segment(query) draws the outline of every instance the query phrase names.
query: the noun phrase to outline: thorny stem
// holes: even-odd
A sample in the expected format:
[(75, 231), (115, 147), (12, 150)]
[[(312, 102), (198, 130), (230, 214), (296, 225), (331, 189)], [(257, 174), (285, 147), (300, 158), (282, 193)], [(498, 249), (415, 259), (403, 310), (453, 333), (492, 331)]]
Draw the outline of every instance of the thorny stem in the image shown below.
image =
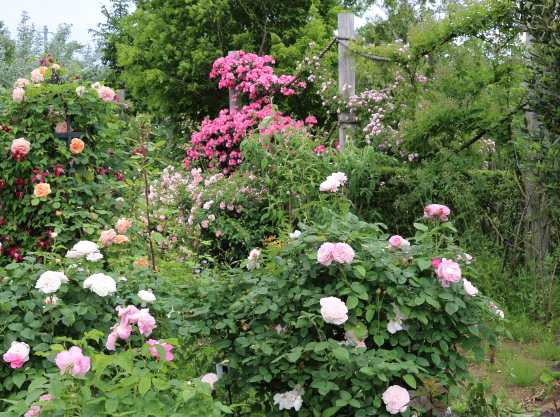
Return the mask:
[(144, 191), (146, 203), (146, 208), (149, 242), (152, 263), (152, 267), (155, 275), (156, 268), (154, 252), (153, 243), (151, 233), (151, 228), (150, 207), (148, 195), (149, 193), (149, 186), (147, 174), (145, 167), (147, 164), (147, 146), (144, 145), (146, 139), (150, 133), (149, 129), (144, 129), (140, 128), (141, 135), (140, 136), (141, 141), (140, 146), (142, 157), (142, 171), (144, 178)]

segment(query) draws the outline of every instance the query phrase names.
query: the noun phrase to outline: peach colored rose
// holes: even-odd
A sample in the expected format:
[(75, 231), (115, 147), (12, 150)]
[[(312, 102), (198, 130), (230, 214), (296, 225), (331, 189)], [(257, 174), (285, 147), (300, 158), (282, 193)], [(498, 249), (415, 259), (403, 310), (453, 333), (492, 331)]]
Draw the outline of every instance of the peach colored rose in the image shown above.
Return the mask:
[(21, 102), (25, 100), (25, 92), (23, 88), (14, 88), (12, 96), (13, 99)]
[(14, 153), (17, 151), (22, 154), (25, 155), (29, 152), (31, 147), (31, 143), (26, 140), (22, 138), (17, 139), (13, 140), (11, 147), (11, 152)]
[[(146, 259), (141, 259), (137, 261), (132, 265), (137, 265), (145, 267), (148, 267), (149, 265)], [(135, 266), (134, 269), (137, 269)]]
[(46, 197), (51, 191), (50, 184), (46, 183), (40, 183), (34, 186), (34, 195), (39, 198)]
[(84, 143), (83, 141), (77, 138), (73, 138), (70, 145), (70, 151), (75, 154), (77, 154), (81, 153), (84, 149), (85, 144)]
[(43, 75), (46, 73), (47, 69), (47, 67), (46, 66), (42, 66), (38, 68), (39, 72)]
[(59, 64), (53, 64), (48, 68), (51, 69), (59, 69), (61, 68)]
[(22, 88), (29, 84), (30, 83), (29, 80), (22, 78), (18, 78), (15, 83), (14, 86), (14, 88)]
[(117, 244), (124, 244), (128, 242), (129, 240), (129, 238), (127, 236), (123, 235), (117, 235), (115, 238), (114, 243)]
[(67, 126), (66, 122), (58, 122), (55, 127), (55, 132), (58, 133), (63, 133), (67, 132)]
[(117, 231), (121, 234), (125, 234), (127, 232), (131, 225), (131, 222), (125, 218), (122, 218), (117, 221), (116, 226)]
[(117, 234), (113, 229), (109, 229), (109, 230), (102, 232), (99, 241), (103, 244), (107, 246), (113, 244), (117, 236)]
[(31, 79), (33, 83), (37, 83), (43, 81), (44, 81), (44, 72), (41, 72), (40, 68), (37, 68), (31, 72)]
[(117, 94), (110, 88), (105, 86), (101, 86), (97, 91), (99, 98), (106, 102), (111, 102), (115, 96)]

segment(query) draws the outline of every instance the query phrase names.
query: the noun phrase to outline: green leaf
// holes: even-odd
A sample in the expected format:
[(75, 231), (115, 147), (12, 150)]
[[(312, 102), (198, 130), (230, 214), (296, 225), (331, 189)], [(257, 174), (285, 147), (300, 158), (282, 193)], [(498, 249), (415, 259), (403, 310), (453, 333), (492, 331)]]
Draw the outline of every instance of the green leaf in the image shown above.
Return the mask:
[(380, 335), (375, 335), (374, 337), (374, 341), (378, 346), (382, 346), (384, 343), (385, 339)]
[(359, 371), (364, 374), (368, 376), (374, 376), (376, 373), (373, 368), (369, 367), (361, 367)]
[(409, 374), (406, 374), (403, 378), (406, 383), (411, 387), (414, 389), (416, 389), (417, 383), (416, 385), (416, 381), (413, 375)]
[(42, 385), (47, 383), (48, 381), (47, 379), (42, 377), (38, 377), (31, 382), (28, 388), (29, 393), (31, 391), (32, 391), (37, 388), (41, 387)]
[(418, 267), (419, 267), (421, 271), (426, 270), (427, 268), (431, 267), (432, 263), (432, 261), (428, 259), (419, 259), (417, 263), (418, 263)]
[(314, 349), (315, 353), (316, 352), (322, 351), (329, 347), (329, 342), (320, 342), (319, 344), (318, 342)]
[(125, 370), (130, 371), (132, 368), (132, 362), (128, 355), (124, 352), (120, 353), (117, 357), (117, 364), (122, 368)]
[(155, 388), (159, 390), (164, 390), (168, 388), (170, 384), (166, 381), (164, 381), (158, 378), (152, 378), (152, 383)]
[(428, 227), (426, 225), (418, 223), (413, 223), (414, 228), (418, 229), (418, 230), (426, 232), (427, 230), (428, 232)]
[(332, 353), (337, 359), (343, 362), (348, 362), (349, 360), (349, 354), (348, 350), (342, 347), (338, 347), (334, 349), (333, 349)]
[(112, 413), (116, 411), (118, 407), (119, 403), (118, 399), (107, 399), (105, 403), (105, 409), (108, 413)]
[(347, 298), (346, 305), (348, 309), (352, 309), (356, 307), (357, 306), (359, 301), (357, 297), (353, 296), (350, 296)]
[(21, 387), (26, 380), (26, 375), (22, 373), (18, 373), (14, 375), (13, 374), (12, 380), (14, 384), (15, 385), (19, 388), (21, 388)]
[(355, 267), (354, 265), (354, 270), (358, 272), (358, 273), (361, 277), (365, 277), (366, 275), (366, 271), (364, 267), (360, 265), (356, 265)]
[(321, 417), (329, 417), (335, 415), (340, 408), (341, 407), (330, 407), (321, 414)]
[(456, 302), (450, 302), (446, 304), (445, 307), (446, 312), (450, 315), (454, 314), (458, 309), (459, 308)]

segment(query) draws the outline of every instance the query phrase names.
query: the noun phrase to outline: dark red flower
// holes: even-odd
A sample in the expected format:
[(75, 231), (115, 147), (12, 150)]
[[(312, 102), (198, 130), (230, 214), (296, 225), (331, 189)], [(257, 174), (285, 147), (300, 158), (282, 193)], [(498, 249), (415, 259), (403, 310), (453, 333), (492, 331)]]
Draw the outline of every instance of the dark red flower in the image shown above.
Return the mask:
[(5, 181), (0, 181), (0, 187), (5, 188), (7, 187), (7, 182)]
[(115, 175), (118, 182), (119, 181), (123, 181), (123, 179), (122, 174), (121, 174), (117, 172), (113, 172), (113, 175)]
[(25, 180), (20, 178), (15, 180), (15, 184), (18, 186), (25, 186), (27, 184)]
[(6, 125), (2, 125), (1, 128), (4, 132), (9, 133), (12, 129), (10, 128)]

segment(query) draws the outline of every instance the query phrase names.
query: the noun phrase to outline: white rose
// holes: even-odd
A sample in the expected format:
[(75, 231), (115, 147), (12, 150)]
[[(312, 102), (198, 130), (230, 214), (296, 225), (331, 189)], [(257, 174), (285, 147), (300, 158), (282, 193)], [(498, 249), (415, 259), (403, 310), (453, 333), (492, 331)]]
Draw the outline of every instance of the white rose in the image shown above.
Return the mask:
[(143, 304), (147, 303), (151, 303), (156, 300), (156, 298), (154, 294), (150, 291), (143, 290), (139, 290), (137, 295), (141, 300)]
[(74, 245), (73, 249), (72, 250), (77, 252), (84, 256), (94, 252), (98, 252), (100, 250), (99, 249), (98, 245), (93, 242), (85, 240), (86, 241), (81, 241)]
[(67, 277), (63, 273), (54, 271), (46, 271), (40, 276), (36, 283), (35, 288), (44, 293), (53, 293), (57, 291), (60, 287), (62, 283), (67, 283), (68, 281)]
[(101, 88), (101, 86), (99, 82), (95, 82), (94, 84), (91, 84), (91, 88), (96, 89), (94, 90), (99, 90), (97, 89)]
[(111, 277), (101, 273), (91, 275), (85, 280), (83, 284), (83, 288), (89, 289), (93, 292), (102, 297), (106, 296), (116, 291), (116, 284), (115, 280)]
[(260, 269), (260, 263), (253, 259), (249, 259), (246, 266), (247, 269), (250, 270)]
[(54, 232), (52, 232), (51, 231), (50, 236), (52, 239), (56, 239), (58, 237), (58, 233)]
[(289, 237), (292, 239), (296, 239), (301, 235), (301, 231), (297, 230), (296, 229), (293, 233), (289, 233)]
[(83, 92), (87, 89), (83, 86), (78, 86), (75, 91), (77, 95), (81, 97), (83, 94)]
[(103, 255), (99, 252), (93, 252), (89, 254), (88, 254), (86, 258), (88, 260), (94, 262), (96, 262), (102, 259), (103, 259)]
[(463, 280), (463, 289), (467, 294), (469, 297), (473, 297), (477, 295), (478, 293), (479, 292), (477, 288), (472, 285), (468, 280), (464, 279)]
[(344, 302), (336, 297), (325, 297), (320, 300), (321, 307), (321, 313), (324, 319), (328, 323), (336, 324), (338, 325), (342, 324), (348, 320), (348, 309)]
[(30, 347), (27, 343), (23, 342), (12, 341), (11, 346), (6, 353), (7, 354), (16, 354), (22, 358), (24, 362), (28, 360), (29, 360)]
[(65, 256), (66, 258), (70, 258), (75, 259), (80, 258), (84, 256), (82, 253), (72, 250), (69, 251), (68, 250)]

